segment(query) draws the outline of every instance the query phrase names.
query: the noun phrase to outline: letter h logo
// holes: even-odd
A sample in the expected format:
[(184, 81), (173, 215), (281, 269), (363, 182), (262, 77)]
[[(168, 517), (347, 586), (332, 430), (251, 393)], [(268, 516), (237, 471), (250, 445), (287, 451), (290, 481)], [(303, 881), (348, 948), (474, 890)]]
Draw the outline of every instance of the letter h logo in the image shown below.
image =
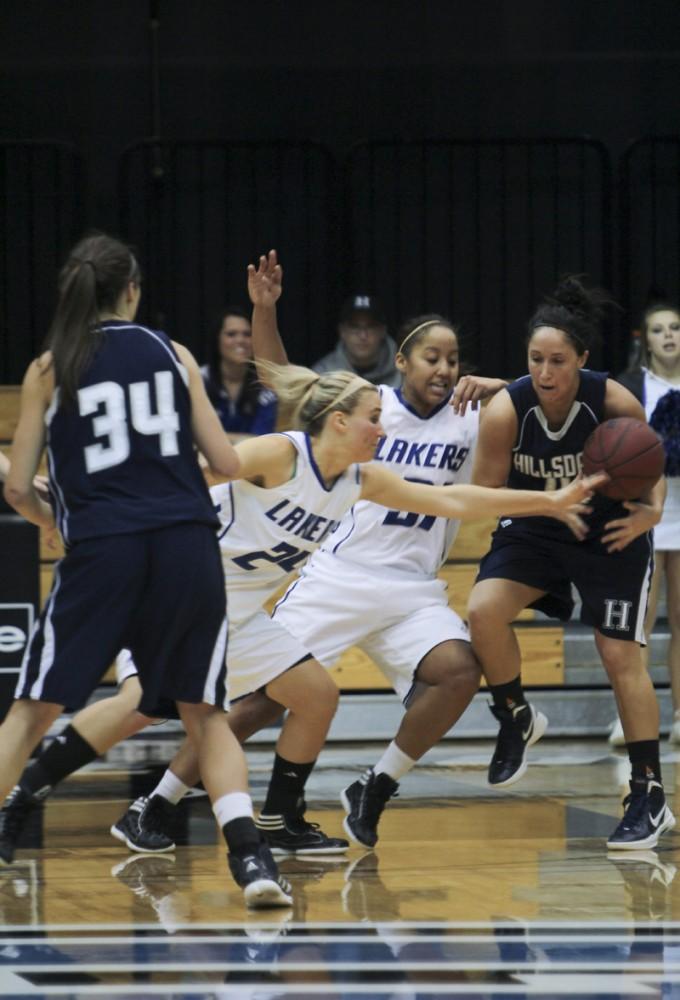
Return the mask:
[(620, 631), (629, 631), (630, 627), (628, 623), (632, 602), (619, 600), (605, 599), (605, 616), (602, 628), (613, 629)]

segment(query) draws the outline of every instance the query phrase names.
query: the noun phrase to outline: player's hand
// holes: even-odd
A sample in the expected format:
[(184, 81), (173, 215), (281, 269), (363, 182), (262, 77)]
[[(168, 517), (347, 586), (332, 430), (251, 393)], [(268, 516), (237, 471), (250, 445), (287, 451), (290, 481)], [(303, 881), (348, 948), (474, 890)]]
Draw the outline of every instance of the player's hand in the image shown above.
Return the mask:
[(247, 267), (248, 279), (248, 293), (253, 305), (271, 308), (275, 306), (282, 293), (282, 268), (278, 263), (276, 250), (270, 250), (266, 256), (260, 256), (257, 269), (251, 264)]
[(483, 377), (470, 374), (461, 376), (456, 385), (450, 404), (457, 415), (464, 415), (469, 404), (472, 409), (477, 409), (480, 401), (489, 398), (506, 386), (507, 382), (500, 379)]
[(50, 503), (50, 496), (48, 480), (45, 476), (40, 475), (36, 475), (33, 480), (33, 486), (41, 499), (47, 503)]
[(606, 473), (601, 472), (588, 477), (579, 477), (564, 487), (548, 494), (548, 497), (555, 508), (551, 515), (566, 524), (577, 539), (583, 541), (588, 534), (590, 527), (583, 517), (592, 512), (592, 508), (587, 504), (596, 488), (604, 484), (609, 478)]
[(622, 550), (636, 538), (652, 529), (659, 521), (661, 517), (661, 511), (654, 505), (631, 501), (624, 501), (623, 506), (630, 512), (627, 516), (607, 522), (605, 526), (605, 532), (602, 536), (602, 542), (607, 548), (607, 552), (611, 553)]

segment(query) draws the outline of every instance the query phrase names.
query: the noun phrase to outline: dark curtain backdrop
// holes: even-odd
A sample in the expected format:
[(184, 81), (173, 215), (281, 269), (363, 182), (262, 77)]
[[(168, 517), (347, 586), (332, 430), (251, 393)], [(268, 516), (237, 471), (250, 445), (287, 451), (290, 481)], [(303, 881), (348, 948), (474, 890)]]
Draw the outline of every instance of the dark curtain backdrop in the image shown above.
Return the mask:
[[(482, 370), (516, 375), (521, 365), (522, 322), (540, 291), (548, 291), (560, 271), (588, 267), (595, 282), (607, 282), (628, 310), (608, 325), (601, 363), (616, 368), (625, 356), (627, 332), (662, 264), (664, 285), (675, 284), (677, 267), (668, 267), (677, 233), (651, 255), (643, 244), (632, 261), (625, 254), (637, 242), (620, 220), (617, 168), (628, 145), (642, 135), (677, 135), (680, 7), (675, 0), (483, 0), (341, 0), (325, 4), (304, 0), (266, 0), (248, 5), (222, 0), (61, 0), (4, 4), (0, 17), (0, 138), (7, 142), (48, 140), (74, 147), (73, 160), (54, 166), (23, 167), (12, 150), (0, 173), (3, 252), (0, 294), (1, 381), (17, 381), (44, 333), (54, 292), (56, 266), (70, 240), (85, 227), (104, 228), (133, 238), (149, 258), (143, 261), (149, 280), (145, 320), (164, 324), (203, 357), (210, 334), (206, 320), (223, 301), (246, 296), (243, 275), (247, 259), (282, 239), (287, 278), (284, 327), (292, 357), (304, 363), (333, 343), (335, 310), (342, 295), (368, 283), (387, 300), (392, 325), (413, 309), (444, 308), (462, 320), (471, 356)], [(423, 278), (424, 237), (391, 268), (389, 228), (402, 205), (392, 177), (376, 189), (383, 199), (369, 211), (361, 173), (369, 144), (408, 144), (408, 158), (421, 140), (490, 140), (586, 137), (601, 143), (613, 167), (610, 211), (602, 205), (601, 178), (589, 172), (579, 218), (596, 229), (580, 229), (577, 253), (563, 232), (552, 240), (554, 219), (528, 240), (522, 215), (510, 206), (498, 252), (487, 242), (469, 258), (463, 248), (492, 227), (499, 183), (513, 185), (515, 166), (505, 175), (485, 166), (477, 175), (483, 224), (453, 199), (451, 266), (460, 273)], [(283, 165), (282, 210), (268, 214), (277, 194), (251, 187), (263, 160), (220, 200), (226, 223), (249, 198), (260, 206), (239, 238), (214, 237), (208, 202), (204, 228), (167, 228), (172, 212), (166, 163), (139, 143), (155, 136), (165, 143), (209, 141), (241, 150), (252, 144), (289, 143), (294, 160), (303, 148), (315, 148), (312, 165)], [(68, 200), (57, 212), (48, 194), (62, 184)], [(194, 272), (199, 241), (201, 255), (211, 262), (203, 280)], [(270, 144), (264, 159), (267, 171), (277, 170)], [(674, 187), (674, 168), (666, 166), (666, 186)], [(554, 244), (543, 249), (541, 233)]]

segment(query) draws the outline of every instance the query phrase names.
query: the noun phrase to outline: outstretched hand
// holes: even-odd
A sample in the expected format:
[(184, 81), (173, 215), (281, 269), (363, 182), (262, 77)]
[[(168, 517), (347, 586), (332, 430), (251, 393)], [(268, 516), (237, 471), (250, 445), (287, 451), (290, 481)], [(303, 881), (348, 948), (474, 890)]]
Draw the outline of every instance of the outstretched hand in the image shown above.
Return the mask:
[(257, 269), (251, 264), (247, 267), (248, 285), (248, 293), (253, 305), (272, 309), (282, 294), (282, 268), (278, 263), (276, 250), (270, 250), (268, 254), (260, 256)]
[(455, 413), (463, 416), (469, 404), (473, 410), (478, 408), (479, 402), (494, 395), (508, 384), (504, 381), (496, 378), (489, 378), (469, 374), (461, 376), (456, 384), (451, 401), (451, 405)]

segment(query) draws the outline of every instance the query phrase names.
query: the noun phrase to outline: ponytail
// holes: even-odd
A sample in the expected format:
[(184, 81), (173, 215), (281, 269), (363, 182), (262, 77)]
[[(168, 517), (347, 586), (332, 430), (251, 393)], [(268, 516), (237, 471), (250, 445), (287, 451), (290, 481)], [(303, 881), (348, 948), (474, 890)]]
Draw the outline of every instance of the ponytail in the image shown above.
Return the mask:
[(284, 423), (314, 435), (321, 431), (330, 412), (335, 410), (350, 414), (358, 404), (361, 393), (367, 390), (377, 391), (374, 385), (356, 374), (345, 371), (338, 371), (319, 374), (305, 367), (293, 365), (279, 365), (257, 358), (257, 366), (266, 376), (265, 380), (277, 396)]
[(99, 323), (100, 314), (112, 311), (129, 282), (139, 283), (141, 277), (137, 261), (129, 248), (117, 240), (99, 233), (81, 240), (72, 251), (60, 274), (58, 302), (45, 346), (52, 352), (56, 385), (60, 390), (61, 401), (68, 406), (74, 404), (80, 379), (97, 351), (102, 339)]

